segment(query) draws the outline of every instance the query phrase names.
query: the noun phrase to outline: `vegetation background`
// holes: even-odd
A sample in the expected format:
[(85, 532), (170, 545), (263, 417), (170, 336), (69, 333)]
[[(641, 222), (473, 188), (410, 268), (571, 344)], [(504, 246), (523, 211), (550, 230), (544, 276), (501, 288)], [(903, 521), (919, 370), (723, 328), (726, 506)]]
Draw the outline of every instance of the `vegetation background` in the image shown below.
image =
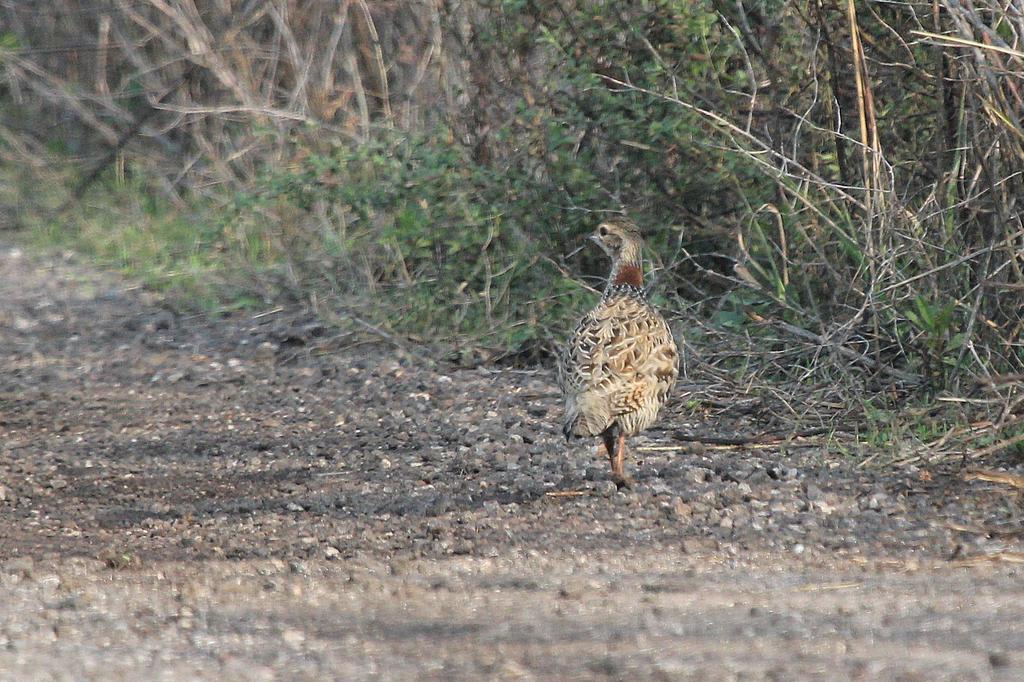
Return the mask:
[(301, 305), (333, 325), (346, 343), (380, 338), (409, 354), (464, 363), (544, 362), (574, 319), (593, 299), (606, 264), (581, 240), (605, 213), (628, 212), (648, 234), (652, 294), (685, 343), (685, 372), (709, 393), (770, 393), (787, 403), (792, 433), (850, 431), (900, 460), (984, 454), (1019, 446), (1023, 440), (1024, 224), (1018, 204), (1024, 182), (1024, 1), (686, 0), (427, 0), (412, 2), (349, 0), (3, 0), (0, 4), (0, 227), (38, 245), (84, 252), (212, 312)]

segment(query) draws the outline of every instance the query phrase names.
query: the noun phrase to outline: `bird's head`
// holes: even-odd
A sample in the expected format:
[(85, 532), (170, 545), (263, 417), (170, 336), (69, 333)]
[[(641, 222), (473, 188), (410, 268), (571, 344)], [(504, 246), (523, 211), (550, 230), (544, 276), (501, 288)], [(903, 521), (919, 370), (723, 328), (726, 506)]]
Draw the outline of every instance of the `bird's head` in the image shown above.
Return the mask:
[(590, 238), (598, 244), (614, 262), (624, 258), (631, 260), (639, 258), (643, 242), (639, 228), (631, 221), (625, 218), (614, 218), (601, 222)]

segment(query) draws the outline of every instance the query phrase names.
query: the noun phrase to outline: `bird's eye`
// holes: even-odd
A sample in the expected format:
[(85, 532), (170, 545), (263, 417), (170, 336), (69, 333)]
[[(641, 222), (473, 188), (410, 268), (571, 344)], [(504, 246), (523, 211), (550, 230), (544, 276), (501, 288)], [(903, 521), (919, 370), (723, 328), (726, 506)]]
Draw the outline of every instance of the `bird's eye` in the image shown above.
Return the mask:
[(599, 228), (599, 232), (600, 236), (607, 236), (608, 232), (608, 230), (606, 226), (602, 225)]

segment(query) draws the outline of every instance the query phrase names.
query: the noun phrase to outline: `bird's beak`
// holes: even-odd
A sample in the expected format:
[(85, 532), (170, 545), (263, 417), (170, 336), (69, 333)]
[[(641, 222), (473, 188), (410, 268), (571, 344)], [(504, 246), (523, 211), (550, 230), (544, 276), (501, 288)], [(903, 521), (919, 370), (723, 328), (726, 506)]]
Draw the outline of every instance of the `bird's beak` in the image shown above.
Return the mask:
[(600, 245), (601, 241), (599, 235), (596, 233), (592, 233), (588, 238), (592, 241)]

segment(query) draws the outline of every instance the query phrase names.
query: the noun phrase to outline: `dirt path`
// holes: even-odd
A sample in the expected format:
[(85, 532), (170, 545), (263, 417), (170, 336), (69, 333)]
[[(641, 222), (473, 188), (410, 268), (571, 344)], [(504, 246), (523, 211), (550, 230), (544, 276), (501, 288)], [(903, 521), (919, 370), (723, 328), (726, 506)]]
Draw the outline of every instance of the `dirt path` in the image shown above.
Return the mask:
[[(547, 372), (428, 369), (376, 347), (334, 352), (329, 330), (282, 312), (213, 321), (177, 315), (156, 297), (68, 260), (39, 261), (6, 246), (0, 255), (0, 679), (502, 679), (1024, 679), (1024, 575), (1021, 492), (999, 484), (964, 480), (956, 467), (879, 471), (816, 448), (672, 450), (674, 429), (743, 428), (742, 417), (691, 413), (680, 402), (638, 446), (631, 465), (640, 485), (619, 493), (587, 446), (561, 443), (557, 398)], [(1019, 461), (990, 463), (1023, 473)]]

